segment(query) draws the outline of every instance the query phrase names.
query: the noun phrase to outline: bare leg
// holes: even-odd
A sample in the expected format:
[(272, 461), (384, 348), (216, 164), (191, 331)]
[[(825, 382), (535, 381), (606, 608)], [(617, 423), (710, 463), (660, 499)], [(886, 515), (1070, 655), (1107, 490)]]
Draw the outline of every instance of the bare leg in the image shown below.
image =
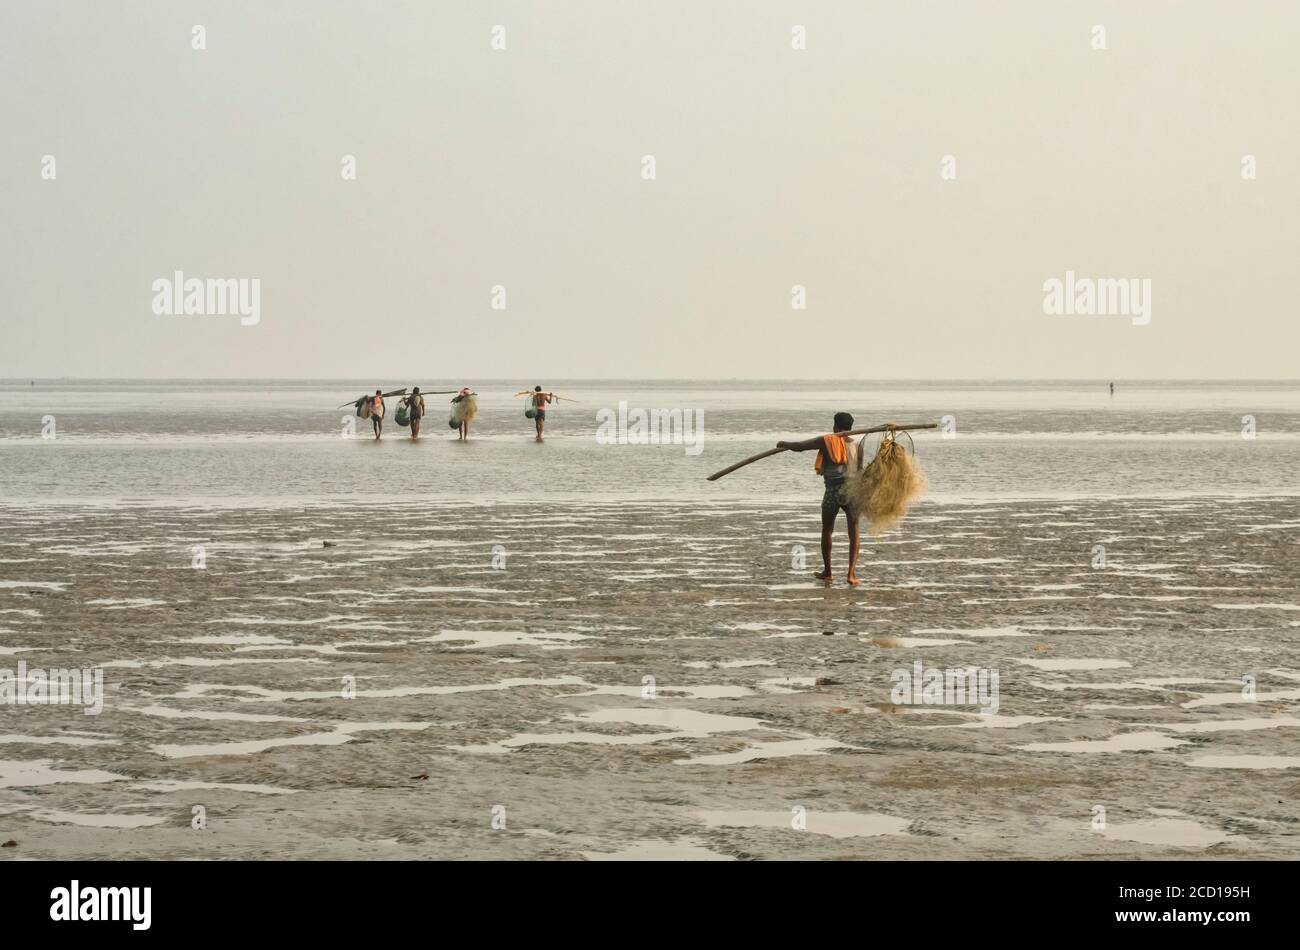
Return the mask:
[(835, 517), (833, 510), (829, 515), (823, 511), (820, 545), (823, 562), (823, 571), (814, 575), (817, 579), (829, 581), (833, 578), (831, 565), (832, 549), (832, 540)]
[(860, 524), (855, 512), (846, 511), (848, 529), (850, 545), (849, 564), (846, 579), (850, 585), (857, 586), (860, 582), (856, 575), (856, 569), (860, 547)]

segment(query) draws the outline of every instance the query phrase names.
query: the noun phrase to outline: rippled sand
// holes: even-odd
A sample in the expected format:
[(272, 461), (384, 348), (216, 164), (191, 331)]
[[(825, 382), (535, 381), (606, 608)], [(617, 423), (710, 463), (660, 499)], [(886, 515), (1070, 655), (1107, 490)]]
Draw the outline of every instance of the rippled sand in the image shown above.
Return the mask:
[[(0, 706), (0, 840), (17, 840), (4, 857), (885, 858), (1192, 856), (1300, 857), (1294, 802), (1300, 792), (1300, 499), (922, 505), (901, 531), (865, 546), (862, 589), (816, 584), (816, 505), (538, 505), (406, 506), (367, 502), (302, 508), (0, 508), (0, 669), (103, 666), (108, 693), (102, 716), (65, 706)], [(1000, 708), (984, 717), (973, 708), (893, 703), (891, 672), (924, 666), (997, 670)], [(1106, 568), (1092, 567), (1096, 544), (1106, 545)], [(207, 567), (191, 567), (199, 544)], [(191, 827), (199, 805), (207, 828)]]

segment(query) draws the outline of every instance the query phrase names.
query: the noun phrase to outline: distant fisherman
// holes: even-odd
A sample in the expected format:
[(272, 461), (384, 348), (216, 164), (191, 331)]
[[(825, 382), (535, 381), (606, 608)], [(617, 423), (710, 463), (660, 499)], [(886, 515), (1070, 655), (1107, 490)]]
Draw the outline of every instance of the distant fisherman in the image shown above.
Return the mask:
[(814, 576), (820, 580), (829, 581), (833, 579), (831, 564), (833, 529), (838, 512), (843, 511), (847, 517), (850, 548), (848, 569), (846, 579), (850, 585), (857, 586), (856, 567), (860, 548), (859, 525), (859, 512), (850, 502), (843, 491), (844, 484), (852, 471), (860, 467), (861, 447), (844, 434), (853, 428), (854, 419), (848, 412), (839, 412), (833, 417), (833, 433), (798, 442), (777, 442), (777, 448), (796, 452), (818, 450), (814, 471), (823, 477), (825, 487), (822, 503), (821, 551), (824, 565), (824, 570)]
[(467, 440), (469, 422), (476, 416), (476, 395), (468, 387), (464, 387), (452, 399), (452, 421), (457, 422), (458, 440)]
[(539, 384), (534, 390), (534, 394), (530, 398), (535, 414), (534, 418), (536, 430), (536, 441), (543, 442), (543, 435), (547, 404), (555, 400), (553, 393), (543, 393), (542, 388)]
[(382, 393), (382, 389), (377, 389), (375, 394), (370, 400), (370, 415), (376, 440), (380, 439), (382, 434), (383, 417), (386, 411), (386, 407)]
[(409, 396), (402, 399), (402, 405), (406, 406), (408, 411), (408, 419), (411, 431), (411, 441), (418, 440), (420, 428), (420, 421), (425, 413), (425, 403), (418, 386), (414, 386)]

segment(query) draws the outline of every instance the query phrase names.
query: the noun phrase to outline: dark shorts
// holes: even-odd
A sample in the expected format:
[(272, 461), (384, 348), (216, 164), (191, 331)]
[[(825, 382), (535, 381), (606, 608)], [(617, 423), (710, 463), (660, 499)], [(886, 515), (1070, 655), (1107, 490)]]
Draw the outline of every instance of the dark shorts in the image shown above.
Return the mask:
[(825, 488), (821, 507), (824, 518), (834, 518), (843, 510), (850, 518), (855, 517), (857, 513), (856, 509), (847, 501), (843, 491), (844, 481), (831, 484), (827, 484)]
[(546, 414), (544, 410), (537, 410), (534, 417), (536, 421), (541, 422), (545, 420)]

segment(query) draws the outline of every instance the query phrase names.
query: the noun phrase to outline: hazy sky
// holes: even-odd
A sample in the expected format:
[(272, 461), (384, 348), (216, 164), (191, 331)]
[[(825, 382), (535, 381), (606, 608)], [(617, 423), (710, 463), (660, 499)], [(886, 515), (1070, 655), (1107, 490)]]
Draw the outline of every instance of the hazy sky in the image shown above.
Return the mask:
[[(0, 377), (60, 376), (480, 378), (639, 377), (1296, 377), (1300, 338), (1296, 293), (1300, 198), (1300, 3), (942, 2), (619, 0), (580, 2), (240, 2), (5, 2), (0, 7)], [(245, 328), (236, 316), (155, 316), (151, 283), (180, 269), (189, 277), (261, 279), (261, 323)], [(1151, 279), (1151, 320), (1043, 314), (1044, 280), (1077, 276)], [(807, 310), (792, 310), (791, 286), (807, 287)], [(1242, 180), (1242, 156), (1256, 156), (1258, 179)], [(957, 180), (940, 179), (943, 156), (955, 156)], [(342, 179), (342, 156), (355, 155), (357, 180)], [(506, 310), (491, 309), (493, 285), (506, 287)], [(206, 27), (206, 50), (191, 48), (194, 25)], [(792, 49), (793, 26), (806, 27), (806, 50)], [(56, 179), (42, 179), (43, 156), (54, 155)], [(496, 24), (505, 27), (506, 50), (491, 49)], [(654, 155), (656, 179), (643, 179), (643, 155)], [(1094, 50), (1094, 25), (1104, 26), (1106, 50)]]

